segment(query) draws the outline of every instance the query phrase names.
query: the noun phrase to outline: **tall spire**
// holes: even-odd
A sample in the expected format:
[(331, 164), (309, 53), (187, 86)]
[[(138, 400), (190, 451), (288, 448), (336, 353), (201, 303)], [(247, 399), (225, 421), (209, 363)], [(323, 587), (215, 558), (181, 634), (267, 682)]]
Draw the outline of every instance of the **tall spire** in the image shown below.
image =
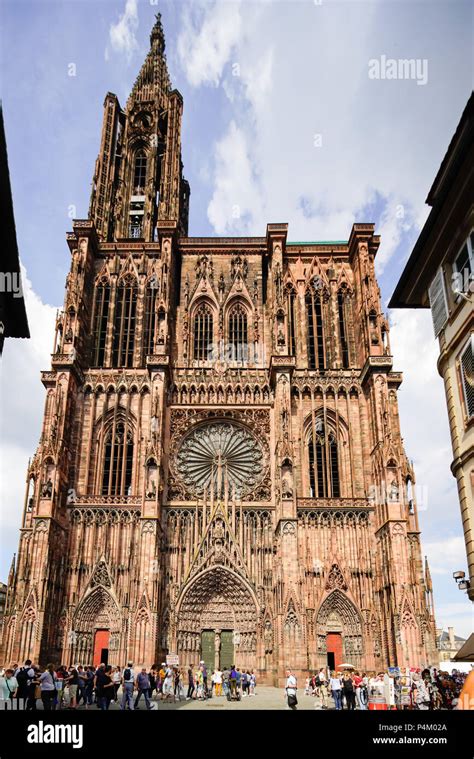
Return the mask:
[(150, 34), (150, 50), (141, 68), (133, 87), (127, 102), (127, 111), (136, 101), (152, 101), (157, 99), (162, 100), (169, 92), (171, 88), (171, 84), (167, 68), (165, 52), (165, 38), (161, 20), (161, 13), (156, 14), (156, 20)]
[(150, 36), (150, 46), (153, 51), (158, 53), (161, 55), (165, 52), (165, 38), (163, 29), (161, 21), (161, 13), (157, 13), (155, 17), (156, 19), (155, 23), (151, 31)]

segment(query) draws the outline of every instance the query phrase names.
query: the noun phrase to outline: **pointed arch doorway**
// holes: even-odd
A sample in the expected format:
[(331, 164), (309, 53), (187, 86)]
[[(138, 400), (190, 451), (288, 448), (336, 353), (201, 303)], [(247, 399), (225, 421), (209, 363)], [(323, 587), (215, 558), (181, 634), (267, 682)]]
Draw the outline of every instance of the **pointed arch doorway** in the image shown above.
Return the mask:
[(177, 604), (177, 650), (181, 660), (191, 661), (203, 660), (211, 671), (217, 667), (223, 668), (236, 664), (247, 667), (257, 667), (257, 605), (255, 597), (250, 587), (241, 576), (226, 567), (214, 566), (196, 575), (186, 585)]
[(318, 654), (322, 666), (327, 665), (332, 669), (336, 669), (342, 662), (348, 662), (357, 667), (362, 667), (363, 649), (362, 623), (361, 618), (355, 606), (345, 593), (338, 589), (331, 592), (322, 603), (316, 617), (316, 626), (318, 642)]

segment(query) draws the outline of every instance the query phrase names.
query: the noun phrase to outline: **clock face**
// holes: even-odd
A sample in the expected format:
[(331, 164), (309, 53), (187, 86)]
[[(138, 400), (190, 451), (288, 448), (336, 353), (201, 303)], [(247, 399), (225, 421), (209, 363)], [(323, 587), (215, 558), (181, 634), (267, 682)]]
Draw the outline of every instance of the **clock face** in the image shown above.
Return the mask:
[(233, 423), (222, 421), (200, 426), (185, 436), (176, 456), (176, 472), (188, 489), (198, 496), (202, 496), (205, 490), (209, 499), (213, 487), (215, 497), (219, 498), (223, 497), (226, 489), (231, 497), (234, 493), (239, 499), (256, 487), (262, 478), (264, 472), (263, 451), (257, 439), (248, 429)]

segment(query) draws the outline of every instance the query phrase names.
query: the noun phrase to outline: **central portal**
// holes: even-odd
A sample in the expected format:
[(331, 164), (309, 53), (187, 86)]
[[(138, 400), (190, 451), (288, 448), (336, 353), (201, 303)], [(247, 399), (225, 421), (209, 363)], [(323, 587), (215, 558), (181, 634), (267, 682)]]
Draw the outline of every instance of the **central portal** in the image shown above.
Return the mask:
[(234, 653), (233, 630), (203, 630), (201, 634), (201, 639), (200, 658), (204, 662), (209, 676), (217, 667), (221, 670), (230, 669), (234, 663)]
[(196, 662), (198, 657), (206, 663), (207, 670), (211, 673), (218, 666), (221, 670), (233, 665), (256, 668), (257, 638), (257, 610), (254, 596), (244, 579), (228, 568), (217, 565), (199, 574), (189, 583), (180, 600), (177, 611), (177, 651), (183, 659)]

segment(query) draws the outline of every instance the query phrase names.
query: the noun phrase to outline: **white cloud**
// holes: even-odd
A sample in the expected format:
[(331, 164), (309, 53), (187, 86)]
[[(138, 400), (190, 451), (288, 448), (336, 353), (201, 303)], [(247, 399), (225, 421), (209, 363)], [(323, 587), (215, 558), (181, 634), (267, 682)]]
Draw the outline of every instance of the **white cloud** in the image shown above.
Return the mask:
[(2, 545), (0, 571), (5, 581), (12, 553), (17, 547), (24, 500), (26, 471), (29, 458), (33, 456), (40, 438), (45, 391), (40, 379), (40, 371), (50, 367), (53, 343), (56, 308), (44, 303), (34, 291), (22, 266), (22, 280), (31, 339), (7, 339), (5, 343), (0, 369), (0, 514)]
[(431, 575), (437, 574), (450, 577), (451, 578), (454, 571), (465, 568), (466, 563), (465, 554), (465, 542), (463, 536), (457, 536), (431, 542), (423, 541), (423, 551), (428, 558)]
[(206, 1), (202, 4), (195, 3), (192, 7), (190, 12), (184, 15), (183, 20), (182, 30), (178, 39), (178, 53), (189, 82), (193, 87), (205, 83), (217, 86), (221, 79), (224, 67), (228, 63), (233, 49), (240, 36), (242, 22), (239, 3), (231, 3), (223, 2), (210, 3)]
[[(109, 39), (111, 47), (116, 53), (124, 54), (129, 62), (138, 45), (136, 34), (139, 22), (138, 17), (138, 5), (137, 0), (126, 0), (125, 10), (120, 16), (118, 22), (111, 24), (109, 31)], [(106, 48), (105, 55), (107, 60), (109, 56), (108, 48)]]
[[(392, 258), (404, 236), (425, 216), (424, 199), (455, 125), (455, 116), (446, 114), (444, 80), (456, 77), (443, 63), (443, 79), (433, 76), (425, 88), (408, 81), (373, 81), (368, 78), (368, 60), (384, 52), (390, 54), (394, 39), (400, 39), (397, 56), (411, 58), (420, 47), (437, 56), (443, 24), (439, 22), (429, 40), (411, 20), (409, 3), (397, 14), (385, 4), (365, 4), (361, 15), (359, 3), (292, 3), (276, 3), (215, 2), (183, 3), (178, 48), (181, 66), (191, 86), (221, 86), (228, 99), (226, 105), (219, 101), (219, 120), (228, 119), (221, 133), (225, 134), (234, 120), (247, 141), (249, 162), (253, 166), (252, 187), (248, 187), (249, 199), (258, 196), (267, 216), (253, 215), (253, 223), (242, 223), (241, 233), (262, 235), (267, 221), (288, 221), (290, 240), (341, 239), (349, 234), (352, 221), (373, 221), (360, 215), (373, 198), (374, 190), (385, 201), (380, 226), (383, 234), (378, 266), (380, 273)], [(231, 161), (221, 161), (215, 144), (215, 187), (226, 185), (235, 178), (236, 170)], [(218, 235), (227, 212), (227, 195), (218, 191), (213, 196), (211, 220)], [(460, 87), (448, 89), (452, 112), (460, 113)], [(308, 199), (316, 212), (306, 216), (301, 209), (301, 197)], [(426, 109), (433, 113), (437, 123), (425, 119)], [(395, 214), (402, 204), (406, 212), (403, 220)], [(439, 133), (448, 124), (444, 143), (439, 141)], [(315, 134), (321, 135), (322, 145), (315, 147)]]
[(263, 213), (258, 189), (253, 172), (253, 166), (249, 154), (249, 147), (244, 132), (232, 121), (227, 132), (220, 142), (215, 146), (215, 156), (216, 172), (214, 193), (208, 208), (208, 218), (218, 234), (233, 234), (241, 233), (243, 229), (254, 226), (256, 219), (263, 218)]
[[(462, 601), (444, 603), (437, 605), (435, 596), (435, 607), (436, 623), (437, 627), (447, 630), (448, 626), (453, 626), (455, 635), (468, 639), (474, 630), (474, 613), (472, 603), (464, 593), (464, 600)], [(460, 597), (461, 592), (457, 591)]]

